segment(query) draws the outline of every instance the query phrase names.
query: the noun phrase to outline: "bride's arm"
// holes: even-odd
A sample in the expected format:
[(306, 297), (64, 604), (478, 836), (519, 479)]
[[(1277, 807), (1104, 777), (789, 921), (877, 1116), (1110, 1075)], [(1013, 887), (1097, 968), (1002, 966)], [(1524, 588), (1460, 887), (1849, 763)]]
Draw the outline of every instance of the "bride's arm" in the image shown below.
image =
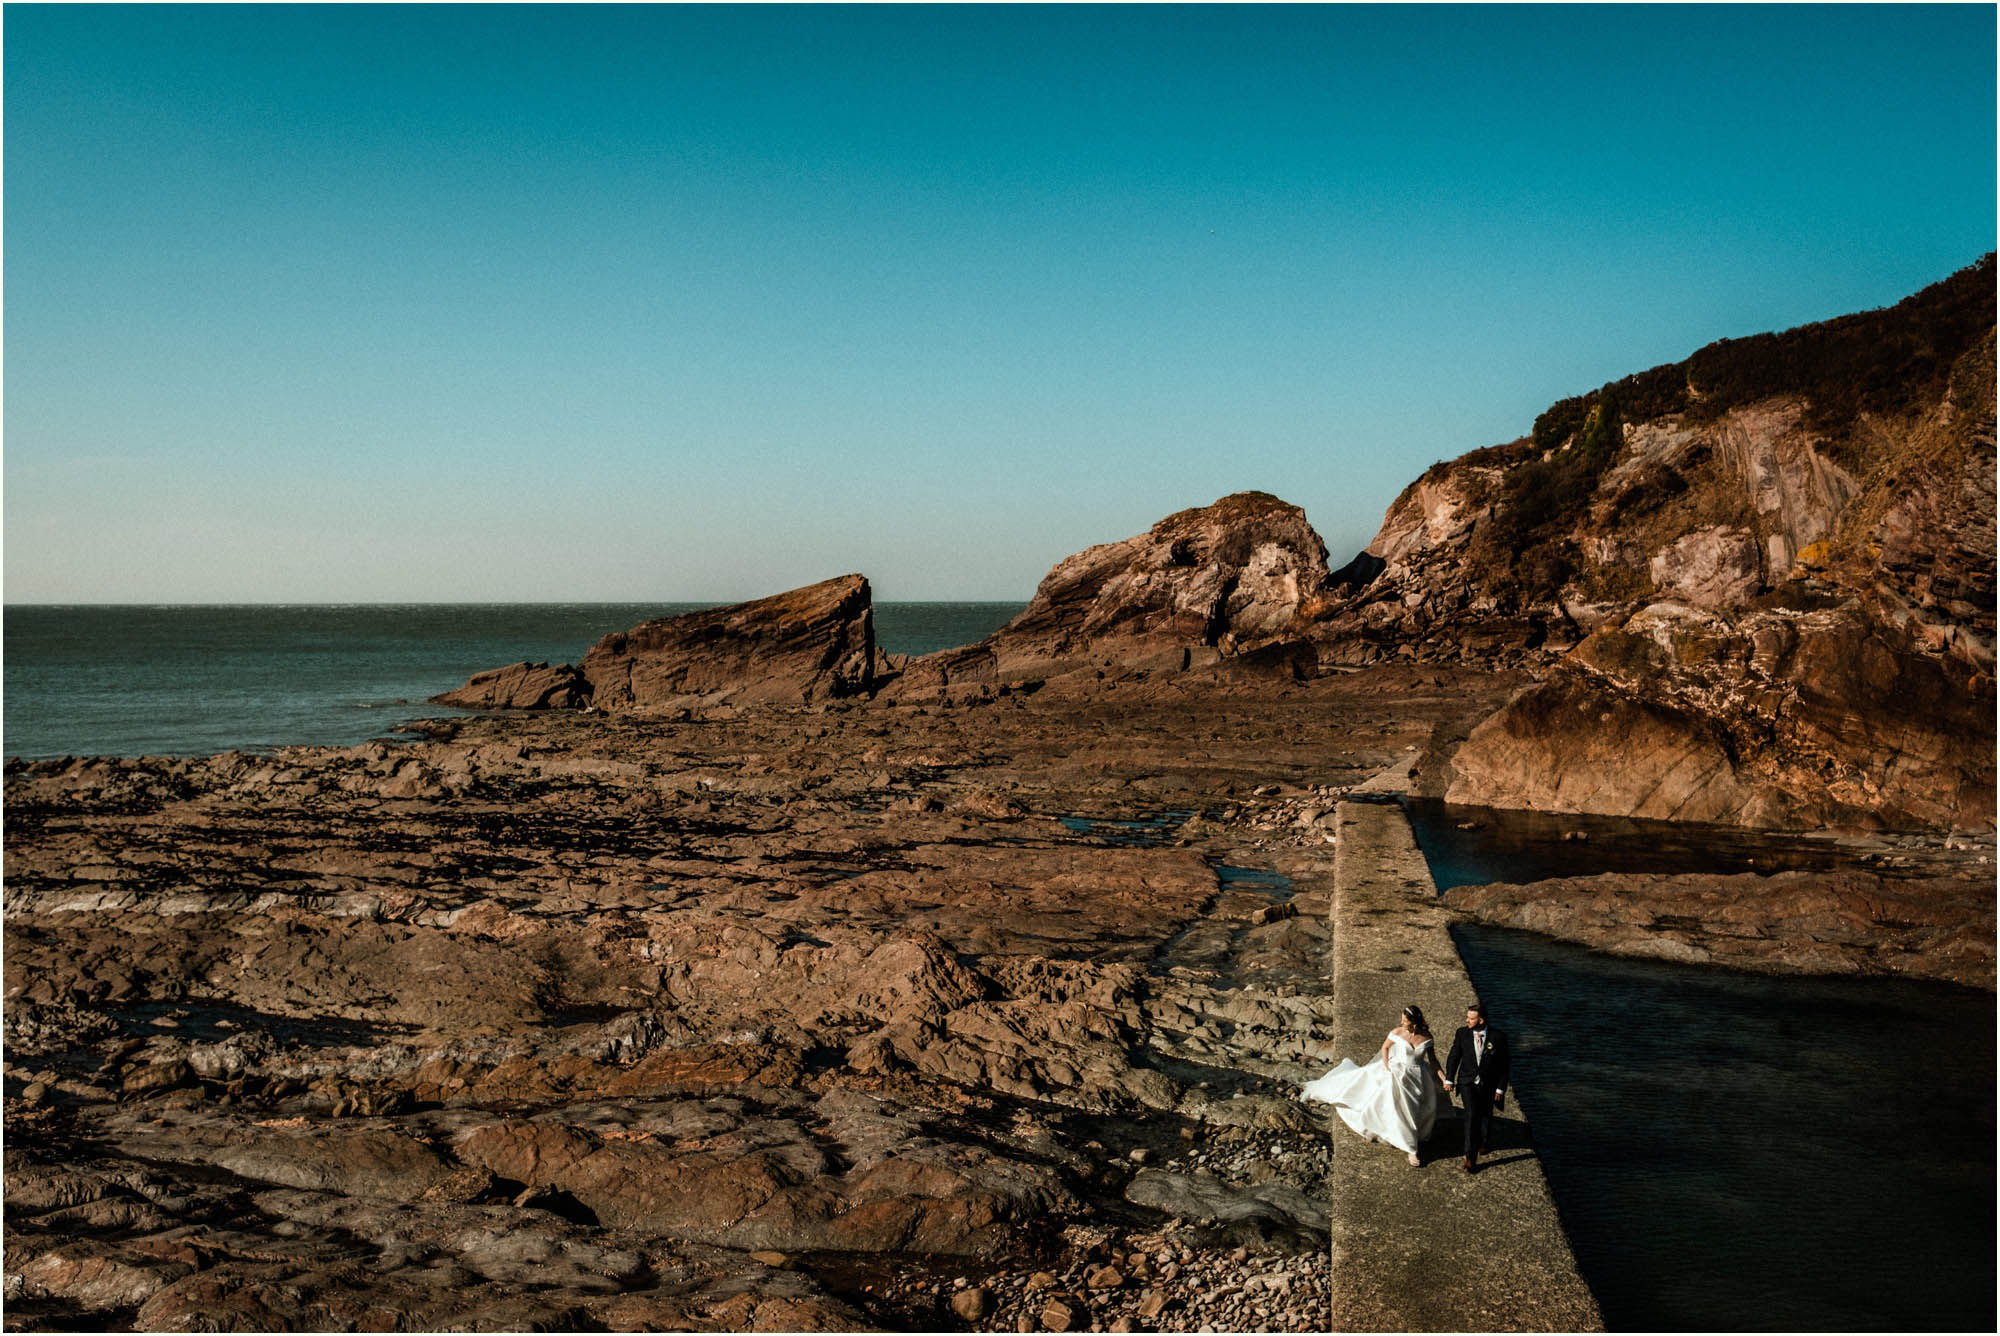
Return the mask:
[(1385, 1071), (1390, 1070), (1389, 1061), (1390, 1052), (1394, 1041), (1393, 1034), (1386, 1036), (1382, 1044), (1379, 1056)]

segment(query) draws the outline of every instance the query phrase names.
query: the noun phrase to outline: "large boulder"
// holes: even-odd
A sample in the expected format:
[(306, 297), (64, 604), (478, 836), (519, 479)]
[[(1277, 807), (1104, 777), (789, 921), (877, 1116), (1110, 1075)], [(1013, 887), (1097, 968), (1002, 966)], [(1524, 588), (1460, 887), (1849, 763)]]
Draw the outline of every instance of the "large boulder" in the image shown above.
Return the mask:
[[(1326, 548), (1301, 509), (1263, 492), (1244, 492), (1168, 516), (1142, 535), (1085, 549), (1057, 564), (1043, 580), (1027, 609), (981, 645), (993, 655), (994, 672), (1002, 679), (1049, 675), (1089, 668), (1177, 668), (1216, 661), (1289, 636), (1302, 603), (1327, 581)], [(919, 675), (929, 666), (919, 659), (910, 666)]]
[(650, 621), (604, 638), (587, 653), (580, 667), (519, 664), (475, 675), (464, 687), (432, 698), (435, 703), (471, 708), (545, 708), (590, 705), (611, 711), (648, 711), (700, 704), (801, 703), (867, 693), (874, 688), (878, 659), (873, 633), (871, 589), (865, 577), (853, 573), (763, 599)]

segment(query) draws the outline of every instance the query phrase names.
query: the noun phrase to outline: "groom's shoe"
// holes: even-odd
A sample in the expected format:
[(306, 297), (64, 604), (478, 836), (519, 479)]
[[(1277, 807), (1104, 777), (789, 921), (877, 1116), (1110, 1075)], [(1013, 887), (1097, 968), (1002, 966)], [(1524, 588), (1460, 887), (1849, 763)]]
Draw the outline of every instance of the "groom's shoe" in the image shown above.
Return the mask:
[(1468, 1174), (1472, 1174), (1476, 1172), (1476, 1162), (1471, 1158), (1466, 1158), (1463, 1163), (1463, 1171)]

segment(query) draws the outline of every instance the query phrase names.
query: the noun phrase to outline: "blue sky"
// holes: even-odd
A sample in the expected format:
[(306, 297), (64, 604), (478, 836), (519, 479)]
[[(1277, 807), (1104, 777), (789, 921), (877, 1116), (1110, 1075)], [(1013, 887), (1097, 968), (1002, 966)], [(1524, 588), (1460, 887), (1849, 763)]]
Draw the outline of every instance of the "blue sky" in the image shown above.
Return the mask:
[(5, 23), (5, 597), (11, 601), (734, 600), (860, 569), (883, 599), (1025, 598), (1055, 560), (1238, 489), (1264, 488), (1305, 507), (1339, 564), (1368, 541), (1397, 491), (1432, 461), (1523, 434), (1548, 402), (1733, 336), (1892, 303), (1995, 246), (1995, 11), (1990, 7), (933, 7), (7, 6)]

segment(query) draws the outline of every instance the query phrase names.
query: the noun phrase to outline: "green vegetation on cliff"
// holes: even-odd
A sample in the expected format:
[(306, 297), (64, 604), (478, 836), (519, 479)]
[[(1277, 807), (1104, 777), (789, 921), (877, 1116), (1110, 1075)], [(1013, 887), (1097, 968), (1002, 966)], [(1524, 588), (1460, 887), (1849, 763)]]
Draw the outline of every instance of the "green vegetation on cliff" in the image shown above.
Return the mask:
[(1855, 429), (1863, 415), (1896, 415), (1940, 396), (1954, 365), (1995, 323), (1995, 256), (1991, 254), (1888, 308), (1856, 313), (1779, 332), (1715, 341), (1681, 361), (1636, 373), (1592, 393), (1558, 401), (1536, 419), (1532, 440), (1544, 452), (1575, 435), (1602, 395), (1615, 392), (1629, 420), (1641, 421), (1677, 413), (1708, 421), (1740, 406), (1778, 396), (1800, 397), (1807, 405), (1806, 425), (1826, 440), (1834, 457), (1845, 465), (1854, 463)]
[[(1580, 564), (1568, 533), (1623, 449), (1623, 425), (1677, 415), (1692, 421), (1711, 421), (1736, 408), (1773, 398), (1795, 398), (1804, 404), (1804, 425), (1821, 439), (1823, 452), (1859, 477), (1872, 472), (1867, 418), (1901, 417), (1941, 398), (1955, 366), (1990, 333), (1995, 321), (1995, 256), (1989, 255), (1889, 308), (1857, 313), (1784, 331), (1712, 342), (1681, 362), (1654, 367), (1553, 404), (1536, 419), (1530, 436), (1434, 465), (1420, 481), (1476, 465), (1504, 467), (1492, 515), (1473, 536), (1473, 563), (1492, 592), (1525, 602), (1549, 599)], [(1675, 480), (1661, 479), (1634, 494), (1669, 494)]]

